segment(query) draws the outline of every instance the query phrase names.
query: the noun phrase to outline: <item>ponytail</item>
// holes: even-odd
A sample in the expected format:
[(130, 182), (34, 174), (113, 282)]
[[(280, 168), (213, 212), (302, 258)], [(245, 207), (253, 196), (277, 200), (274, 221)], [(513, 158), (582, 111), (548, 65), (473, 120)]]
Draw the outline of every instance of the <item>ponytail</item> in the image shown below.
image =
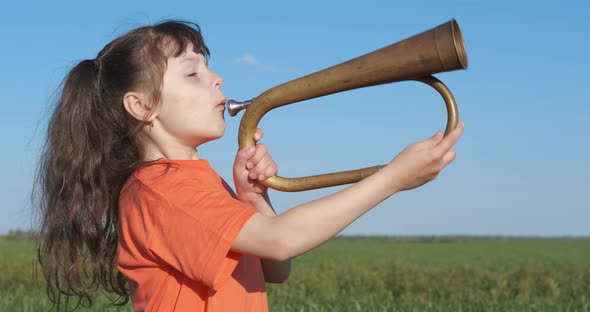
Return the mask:
[[(100, 68), (99, 61), (86, 59), (73, 68), (64, 81), (61, 97), (49, 122), (47, 138), (39, 170), (38, 182), (42, 191), (40, 200), (41, 216), (41, 234), (42, 240), (38, 246), (38, 255), (47, 285), (49, 299), (59, 308), (63, 302), (68, 310), (68, 300), (71, 295), (79, 298), (76, 305), (91, 306), (93, 295), (100, 286), (121, 296), (119, 304), (126, 304), (129, 299), (124, 277), (115, 271), (116, 265), (118, 209), (117, 201), (122, 179), (131, 173), (114, 166), (111, 150), (114, 145), (121, 144), (125, 139), (117, 141), (101, 105)], [(128, 167), (140, 157), (134, 149), (128, 152), (136, 156), (126, 166)], [(62, 301), (62, 294), (66, 300)]]
[(156, 25), (137, 28), (107, 44), (95, 59), (82, 61), (74, 67), (64, 80), (61, 93), (49, 122), (47, 136), (38, 169), (34, 194), (38, 203), (40, 236), (37, 246), (38, 256), (47, 285), (48, 298), (59, 308), (62, 303), (67, 311), (70, 297), (77, 297), (75, 305), (92, 306), (92, 296), (101, 288), (120, 296), (113, 304), (124, 305), (129, 301), (130, 296), (126, 278), (117, 270), (116, 260), (117, 256), (119, 217), (118, 198), (124, 184), (133, 172), (145, 164), (141, 162), (140, 142), (137, 135), (146, 122), (134, 119), (125, 111), (122, 100), (128, 91), (141, 91), (151, 95), (151, 104), (156, 110), (161, 94), (162, 81), (168, 58), (184, 52), (190, 43), (196, 52), (208, 57), (209, 51), (205, 45), (198, 26), (187, 22), (166, 21)]

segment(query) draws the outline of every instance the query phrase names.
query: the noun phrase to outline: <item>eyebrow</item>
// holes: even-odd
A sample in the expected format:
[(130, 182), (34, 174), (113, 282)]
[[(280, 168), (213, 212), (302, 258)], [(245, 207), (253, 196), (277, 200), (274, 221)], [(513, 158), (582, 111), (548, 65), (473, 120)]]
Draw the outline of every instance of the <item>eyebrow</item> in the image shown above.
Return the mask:
[[(201, 62), (201, 58), (194, 56), (187, 56), (183, 58), (184, 59), (180, 61), (180, 65), (181, 64), (188, 61), (193, 61), (197, 63)], [(208, 66), (209, 64), (207, 59), (205, 58), (203, 58), (205, 65)]]

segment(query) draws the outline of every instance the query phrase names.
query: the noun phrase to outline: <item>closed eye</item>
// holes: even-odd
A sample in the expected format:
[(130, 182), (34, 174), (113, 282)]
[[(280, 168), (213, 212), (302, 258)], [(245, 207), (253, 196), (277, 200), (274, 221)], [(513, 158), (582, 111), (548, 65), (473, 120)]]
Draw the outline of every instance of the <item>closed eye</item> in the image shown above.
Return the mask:
[(186, 75), (190, 77), (195, 76), (198, 74), (196, 73), (192, 73), (188, 75)]

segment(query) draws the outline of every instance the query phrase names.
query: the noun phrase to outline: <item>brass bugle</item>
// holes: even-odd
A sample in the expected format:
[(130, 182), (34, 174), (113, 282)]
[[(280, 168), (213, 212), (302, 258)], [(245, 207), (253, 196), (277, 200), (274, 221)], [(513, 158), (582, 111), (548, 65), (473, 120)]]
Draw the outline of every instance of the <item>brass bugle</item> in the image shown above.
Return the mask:
[[(240, 149), (256, 145), (253, 136), (260, 120), (270, 110), (285, 105), (348, 90), (406, 80), (415, 80), (428, 84), (440, 93), (445, 102), (447, 110), (447, 123), (445, 135), (457, 126), (458, 112), (454, 97), (446, 86), (431, 74), (461, 69), (466, 69), (468, 64), (463, 38), (458, 23), (454, 18), (447, 22), (429, 30), (375, 51), (339, 64), (271, 88), (249, 101), (241, 102), (231, 100), (227, 102), (228, 113), (233, 117), (242, 109), (247, 108), (239, 126), (238, 141)], [(296, 178), (287, 178), (276, 175), (263, 181), (265, 185), (276, 190), (294, 192), (352, 183), (359, 181), (379, 170), (382, 166)]]

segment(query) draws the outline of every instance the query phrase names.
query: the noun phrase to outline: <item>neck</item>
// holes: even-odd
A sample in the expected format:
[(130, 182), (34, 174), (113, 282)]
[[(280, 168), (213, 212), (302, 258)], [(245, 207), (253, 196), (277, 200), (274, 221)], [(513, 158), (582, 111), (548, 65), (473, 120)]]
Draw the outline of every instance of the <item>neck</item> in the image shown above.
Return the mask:
[(144, 161), (148, 161), (160, 159), (188, 160), (199, 160), (198, 150), (190, 148), (187, 149), (169, 148), (165, 146), (146, 146), (144, 154), (143, 152), (142, 158)]
[(149, 135), (141, 134), (141, 140), (143, 147), (142, 160), (149, 161), (160, 159), (189, 160), (198, 160), (199, 156), (196, 147), (183, 144), (180, 141), (173, 138), (159, 135), (155, 135), (152, 133)]

